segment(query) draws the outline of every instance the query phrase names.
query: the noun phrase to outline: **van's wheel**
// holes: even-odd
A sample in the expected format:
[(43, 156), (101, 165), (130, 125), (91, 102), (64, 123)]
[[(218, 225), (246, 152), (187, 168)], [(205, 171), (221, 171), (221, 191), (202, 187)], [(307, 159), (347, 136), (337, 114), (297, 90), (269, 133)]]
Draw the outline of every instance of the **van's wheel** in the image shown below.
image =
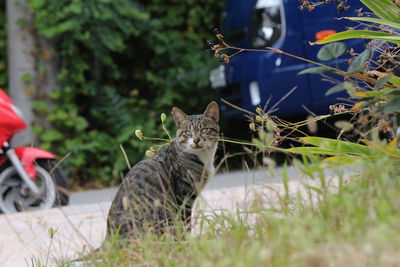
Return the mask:
[(48, 209), (54, 206), (68, 204), (69, 199), (67, 189), (67, 182), (63, 174), (58, 168), (54, 168), (55, 164), (54, 160), (40, 160), (34, 165), (38, 175), (34, 181), (39, 188), (40, 192), (39, 194), (35, 194), (30, 191), (28, 187), (19, 176), (14, 166), (9, 165), (2, 169), (0, 175), (0, 211), (4, 213), (13, 213), (22, 211), (44, 209)]

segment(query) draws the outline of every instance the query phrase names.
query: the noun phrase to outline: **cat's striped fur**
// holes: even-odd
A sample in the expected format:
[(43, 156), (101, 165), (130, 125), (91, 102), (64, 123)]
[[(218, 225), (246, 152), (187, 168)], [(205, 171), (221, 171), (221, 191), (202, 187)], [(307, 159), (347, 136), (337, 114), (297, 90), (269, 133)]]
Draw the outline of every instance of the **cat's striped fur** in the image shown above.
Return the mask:
[(107, 237), (117, 233), (124, 238), (137, 238), (146, 231), (152, 231), (157, 234), (162, 234), (166, 232), (174, 233), (176, 229), (174, 224), (178, 221), (184, 222), (184, 225), (189, 226), (191, 210), (194, 201), (214, 173), (213, 161), (217, 146), (219, 131), (218, 121), (219, 117), (218, 105), (212, 101), (208, 106), (204, 114), (188, 116), (178, 108), (173, 108), (172, 113), (178, 129), (177, 136), (166, 148), (150, 158), (137, 163), (128, 173), (124, 179), (112, 203), (107, 220)]

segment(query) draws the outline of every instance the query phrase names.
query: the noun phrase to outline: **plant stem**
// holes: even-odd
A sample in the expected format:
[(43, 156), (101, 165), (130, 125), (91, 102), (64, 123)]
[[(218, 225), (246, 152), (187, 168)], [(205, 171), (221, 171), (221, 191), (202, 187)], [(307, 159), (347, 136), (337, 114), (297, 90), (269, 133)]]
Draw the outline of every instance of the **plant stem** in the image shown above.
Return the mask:
[[(367, 82), (371, 83), (375, 83), (378, 81), (375, 79), (362, 74), (356, 73), (350, 73), (321, 63), (317, 62), (298, 56), (288, 53), (276, 48), (271, 47), (267, 47), (264, 49), (255, 49), (241, 48), (233, 46), (230, 45), (223, 41), (221, 42), (227, 47), (224, 49), (229, 49), (236, 50), (238, 51), (229, 56), (230, 57), (245, 51), (250, 52), (270, 52), (278, 54), (281, 54), (295, 58), (315, 65), (327, 67), (334, 73), (339, 75), (353, 78)], [(396, 86), (391, 84), (386, 83), (385, 86), (391, 88), (396, 88)]]

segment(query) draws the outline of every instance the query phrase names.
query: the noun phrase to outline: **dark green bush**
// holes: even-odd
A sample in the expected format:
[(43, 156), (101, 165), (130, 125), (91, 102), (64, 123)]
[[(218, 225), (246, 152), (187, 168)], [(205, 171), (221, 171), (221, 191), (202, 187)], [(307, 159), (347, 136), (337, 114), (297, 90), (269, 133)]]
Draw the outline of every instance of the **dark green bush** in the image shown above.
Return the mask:
[[(107, 183), (116, 183), (127, 168), (120, 149), (122, 144), (132, 164), (142, 158), (148, 144), (136, 140), (133, 133), (138, 128), (142, 129), (146, 136), (160, 135), (159, 116), (161, 112), (169, 113), (172, 106), (179, 106), (189, 112), (197, 111), (214, 95), (208, 85), (208, 73), (214, 61), (203, 52), (204, 39), (208, 38), (213, 26), (217, 24), (222, 2), (206, 0), (198, 1), (161, 1), (157, 0), (143, 1), (119, 0), (86, 1), (78, 0), (71, 1), (29, 0), (28, 2), (35, 18), (35, 26), (39, 35), (52, 40), (54, 52), (46, 51), (56, 58), (58, 69), (58, 80), (61, 88), (52, 92), (48, 97), (55, 105), (47, 105), (48, 100), (42, 99), (34, 102), (36, 114), (52, 124), (52, 130), (48, 130), (40, 123), (34, 126), (34, 131), (40, 140), (41, 146), (62, 155), (72, 152), (64, 164), (70, 178), (77, 182), (91, 182), (100, 180)], [(167, 124), (172, 125), (172, 121), (167, 119)]]

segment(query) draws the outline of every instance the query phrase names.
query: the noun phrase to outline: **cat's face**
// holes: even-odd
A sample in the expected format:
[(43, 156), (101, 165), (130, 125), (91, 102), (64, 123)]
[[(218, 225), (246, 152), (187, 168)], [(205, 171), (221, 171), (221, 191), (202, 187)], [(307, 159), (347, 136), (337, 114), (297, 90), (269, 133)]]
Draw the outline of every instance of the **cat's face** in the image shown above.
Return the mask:
[(172, 112), (175, 122), (178, 127), (176, 139), (178, 143), (184, 151), (195, 154), (200, 151), (216, 149), (219, 133), (219, 127), (218, 123), (219, 117), (219, 111), (218, 104), (213, 101), (208, 106), (203, 115), (191, 115), (189, 116), (179, 109), (174, 107)]

